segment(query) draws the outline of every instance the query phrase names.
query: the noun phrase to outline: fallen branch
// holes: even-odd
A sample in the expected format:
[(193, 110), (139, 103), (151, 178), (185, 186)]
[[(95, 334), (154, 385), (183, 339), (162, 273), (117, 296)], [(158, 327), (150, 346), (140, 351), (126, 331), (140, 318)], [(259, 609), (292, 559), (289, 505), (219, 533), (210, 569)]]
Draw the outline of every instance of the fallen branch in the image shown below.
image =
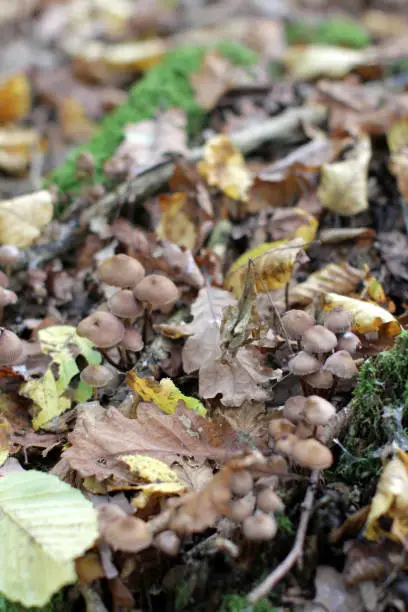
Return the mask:
[(255, 603), (260, 599), (268, 594), (276, 585), (290, 570), (299, 558), (302, 556), (305, 538), (314, 503), (316, 486), (319, 478), (320, 470), (314, 470), (311, 475), (310, 480), (302, 506), (302, 510), (299, 525), (294, 544), (290, 552), (281, 564), (277, 567), (254, 589), (248, 594), (248, 600), (251, 604)]

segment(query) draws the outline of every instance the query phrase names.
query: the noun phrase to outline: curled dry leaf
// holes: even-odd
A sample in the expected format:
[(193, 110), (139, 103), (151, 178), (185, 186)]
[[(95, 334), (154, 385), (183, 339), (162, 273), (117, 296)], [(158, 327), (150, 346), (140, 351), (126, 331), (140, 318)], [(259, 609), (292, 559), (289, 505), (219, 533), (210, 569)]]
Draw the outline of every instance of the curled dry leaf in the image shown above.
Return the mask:
[(344, 296), (336, 293), (327, 293), (324, 297), (324, 306), (325, 310), (331, 310), (336, 307), (341, 307), (352, 312), (354, 317), (352, 331), (358, 334), (364, 335), (370, 332), (383, 333), (389, 337), (394, 337), (400, 333), (401, 327), (393, 315), (383, 308), (376, 304), (358, 299)]
[(357, 140), (354, 147), (347, 153), (345, 160), (323, 165), (321, 171), (321, 180), (317, 194), (320, 201), (324, 207), (342, 216), (350, 216), (362, 212), (368, 208), (368, 168), (372, 152), (370, 138), (362, 134)]
[(217, 187), (232, 199), (246, 201), (248, 197), (248, 190), (252, 183), (252, 176), (245, 163), (245, 159), (238, 149), (236, 148), (228, 137), (220, 135), (214, 137), (206, 143), (204, 150), (203, 160), (197, 163), (197, 168), (201, 175), (204, 176), (210, 186)]
[(289, 301), (290, 305), (297, 304), (305, 305), (311, 303), (316, 296), (335, 290), (344, 294), (350, 294), (365, 277), (365, 271), (353, 267), (347, 263), (339, 264), (332, 263), (311, 274), (304, 282), (291, 286), (289, 294)]
[(10, 200), (4, 200), (0, 201), (0, 243), (13, 245), (19, 247), (26, 247), (33, 243), (40, 235), (40, 231), (51, 221), (53, 213), (52, 198), (50, 192), (46, 190), (42, 190), (34, 193), (14, 198)]
[(325, 76), (333, 78), (339, 78), (344, 76), (351, 70), (365, 61), (365, 55), (363, 52), (339, 47), (324, 45), (317, 45), (299, 46), (291, 46), (284, 54), (283, 59), (285, 65), (292, 76), (303, 79), (311, 79), (321, 76)]

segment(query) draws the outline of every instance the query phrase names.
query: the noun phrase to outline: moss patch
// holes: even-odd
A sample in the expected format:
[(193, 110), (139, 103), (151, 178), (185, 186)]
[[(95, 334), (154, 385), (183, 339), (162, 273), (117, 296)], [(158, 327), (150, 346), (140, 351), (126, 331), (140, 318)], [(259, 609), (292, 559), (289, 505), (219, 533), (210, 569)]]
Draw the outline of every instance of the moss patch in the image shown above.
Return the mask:
[(344, 46), (357, 49), (366, 47), (371, 41), (370, 35), (364, 27), (355, 20), (348, 18), (338, 18), (323, 21), (318, 24), (302, 21), (296, 21), (288, 23), (286, 27), (286, 35), (289, 44), (322, 44)]
[(34, 607), (27, 608), (18, 603), (8, 601), (4, 596), (0, 594), (0, 612), (69, 612), (73, 606), (63, 599), (63, 592), (59, 592), (50, 600), (51, 601), (42, 608)]
[(353, 456), (343, 455), (336, 473), (341, 473), (346, 479), (356, 483), (374, 475), (380, 468), (379, 452), (384, 445), (394, 440), (405, 438), (407, 432), (405, 428), (408, 421), (408, 331), (403, 331), (396, 340), (394, 347), (365, 362), (360, 371), (358, 382), (353, 394), (353, 417), (344, 442), (346, 448)]
[[(94, 157), (96, 166), (95, 182), (105, 182), (102, 170), (104, 162), (112, 156), (123, 139), (123, 129), (127, 123), (152, 118), (157, 111), (175, 107), (183, 109), (187, 115), (190, 135), (197, 133), (205, 117), (205, 111), (196, 103), (190, 81), (190, 75), (199, 70), (202, 57), (205, 51), (202, 47), (188, 47), (180, 48), (170, 53), (155, 67), (150, 70), (144, 78), (131, 87), (127, 100), (114, 111), (105, 117), (96, 135), (87, 143), (79, 148), (58, 168), (51, 173), (49, 181), (57, 185), (62, 194), (73, 191), (78, 187), (75, 169), (75, 161), (79, 151), (90, 151)], [(225, 42), (217, 46), (220, 52), (234, 63), (248, 66), (256, 62), (258, 56), (246, 47), (232, 43)]]
[(272, 606), (267, 598), (263, 598), (258, 602), (254, 605), (249, 605), (245, 597), (237, 594), (225, 595), (221, 603), (220, 612), (278, 612), (277, 608)]

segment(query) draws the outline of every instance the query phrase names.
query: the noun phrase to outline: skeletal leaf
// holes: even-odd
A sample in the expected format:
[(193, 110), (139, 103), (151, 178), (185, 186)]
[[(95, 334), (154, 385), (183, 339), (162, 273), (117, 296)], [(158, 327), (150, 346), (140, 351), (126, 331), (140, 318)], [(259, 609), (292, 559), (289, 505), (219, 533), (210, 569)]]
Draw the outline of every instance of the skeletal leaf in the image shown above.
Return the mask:
[(350, 72), (355, 67), (364, 62), (365, 58), (364, 52), (345, 48), (326, 45), (310, 45), (306, 46), (291, 46), (284, 55), (283, 60), (291, 75), (303, 79), (311, 79), (320, 76), (325, 76), (333, 78), (339, 78), (344, 76)]
[(319, 199), (323, 206), (336, 213), (343, 216), (351, 216), (368, 209), (368, 168), (372, 152), (370, 138), (366, 135), (361, 135), (353, 148), (347, 155), (345, 160), (323, 165), (321, 171), (321, 180), (317, 194)]
[(296, 284), (290, 288), (289, 299), (290, 304), (309, 304), (318, 295), (335, 290), (343, 294), (347, 294), (353, 291), (356, 287), (365, 277), (365, 271), (353, 267), (347, 263), (341, 264), (337, 264), (331, 263), (310, 275), (304, 282)]
[(49, 191), (43, 190), (34, 193), (14, 198), (10, 200), (4, 200), (0, 201), (0, 243), (7, 244), (11, 244), (18, 247), (24, 247), (28, 246), (40, 236), (41, 229), (51, 221), (53, 213), (52, 198)]
[(84, 498), (80, 491), (71, 487), (54, 476), (34, 470), (11, 473), (0, 478), (0, 536), (2, 544), (0, 552), (0, 590), (10, 601), (18, 601), (27, 607), (45, 605), (52, 595), (64, 585), (75, 582), (76, 578), (74, 559), (84, 553), (94, 542), (98, 535), (97, 514), (90, 502)]

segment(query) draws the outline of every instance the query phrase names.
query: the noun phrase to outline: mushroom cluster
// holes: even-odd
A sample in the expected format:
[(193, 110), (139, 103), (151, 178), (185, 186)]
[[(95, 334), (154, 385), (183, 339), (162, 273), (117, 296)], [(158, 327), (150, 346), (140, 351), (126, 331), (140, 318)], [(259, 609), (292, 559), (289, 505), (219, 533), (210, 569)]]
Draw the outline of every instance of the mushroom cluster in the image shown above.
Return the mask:
[(179, 298), (179, 290), (171, 280), (164, 276), (157, 274), (151, 274), (146, 276), (144, 268), (138, 260), (126, 254), (117, 254), (107, 259), (99, 266), (98, 273), (101, 280), (105, 283), (118, 289), (110, 297), (105, 309), (98, 310), (81, 321), (77, 328), (78, 335), (89, 338), (109, 361), (124, 370), (130, 369), (134, 362), (134, 355), (143, 349), (143, 340), (140, 332), (134, 327), (136, 320), (143, 316), (146, 311), (158, 310), (164, 313), (169, 312)]
[(325, 314), (323, 325), (318, 325), (310, 314), (301, 310), (289, 310), (281, 319), (288, 337), (292, 340), (297, 341), (299, 352), (289, 360), (288, 367), (291, 373), (299, 376), (303, 391), (305, 395), (315, 393), (329, 397), (333, 394), (339, 379), (352, 379), (358, 371), (352, 356), (361, 346), (360, 340), (351, 330), (353, 323), (353, 316), (351, 312), (339, 307)]

